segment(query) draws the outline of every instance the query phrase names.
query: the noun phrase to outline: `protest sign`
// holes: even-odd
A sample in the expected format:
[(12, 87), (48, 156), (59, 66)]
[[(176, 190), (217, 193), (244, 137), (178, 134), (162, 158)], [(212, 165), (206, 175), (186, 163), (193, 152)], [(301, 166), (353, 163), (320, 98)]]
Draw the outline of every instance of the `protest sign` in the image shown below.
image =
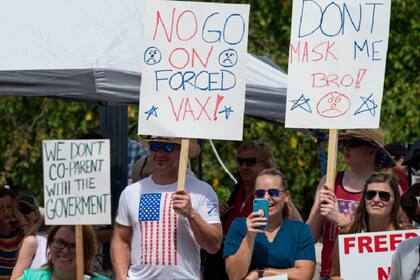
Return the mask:
[(294, 0), (293, 5), (291, 38), (289, 50), (288, 82), (286, 112), (286, 127), (339, 129), (350, 128), (377, 128), (379, 124), (388, 40), (391, 0), (382, 0), (371, 2), (356, 0), (327, 1), (323, 0)]
[(393, 231), (343, 235), (339, 235), (339, 246), (340, 266), (341, 278), (346, 279), (371, 280), (387, 280), (390, 273), (391, 262), (393, 253), (401, 242), (409, 238), (415, 237), (420, 235), (420, 229), (415, 230)]
[(144, 35), (144, 50), (142, 64), (142, 79), (139, 106), (139, 134), (192, 138), (204, 138), (234, 140), (242, 140), (245, 97), (245, 81), (249, 9), (249, 5), (207, 3), (172, 1), (146, 1), (145, 6)]
[(85, 224), (111, 224), (110, 171), (110, 145), (109, 140), (100, 139), (98, 140), (49, 140), (43, 141), (42, 149), (43, 157), (44, 192), (45, 218), (46, 224), (52, 225)]

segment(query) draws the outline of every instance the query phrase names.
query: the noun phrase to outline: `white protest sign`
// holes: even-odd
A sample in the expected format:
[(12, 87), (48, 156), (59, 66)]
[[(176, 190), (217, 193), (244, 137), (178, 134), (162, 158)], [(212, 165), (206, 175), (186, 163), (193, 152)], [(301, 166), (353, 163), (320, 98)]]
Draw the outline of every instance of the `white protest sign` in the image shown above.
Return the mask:
[(139, 103), (139, 134), (193, 138), (205, 138), (235, 140), (242, 140), (245, 97), (245, 78), (248, 29), (249, 5), (205, 3), (194, 2), (153, 0), (155, 1), (145, 1), (144, 51), (143, 55), (141, 92)]
[(347, 128), (379, 128), (380, 115), (388, 40), (391, 0), (366, 1), (358, 0), (294, 0), (293, 5), (291, 38), (289, 50), (288, 82), (286, 112), (286, 127), (342, 129)]
[(420, 230), (415, 230), (394, 231), (341, 235), (339, 237), (340, 270), (342, 279), (373, 280), (387, 280), (390, 273), (391, 262), (393, 253), (401, 242), (407, 239), (420, 235)]
[(43, 159), (44, 194), (45, 216), (45, 223), (51, 225), (84, 224), (111, 224), (111, 218), (110, 173), (110, 140), (100, 139), (98, 140), (49, 140), (43, 141), (42, 149)]

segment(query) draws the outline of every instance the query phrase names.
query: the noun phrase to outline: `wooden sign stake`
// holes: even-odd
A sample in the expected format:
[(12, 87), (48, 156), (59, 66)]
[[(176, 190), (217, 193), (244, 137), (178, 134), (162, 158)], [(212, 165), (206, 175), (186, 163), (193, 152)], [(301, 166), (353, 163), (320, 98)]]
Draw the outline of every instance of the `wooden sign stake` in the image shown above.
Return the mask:
[(329, 131), (328, 152), (327, 171), (326, 180), (326, 184), (331, 191), (333, 191), (335, 182), (336, 170), (337, 160), (337, 156), (338, 130), (336, 129), (330, 129)]
[(83, 225), (75, 225), (75, 229), (76, 249), (76, 264), (77, 280), (83, 280), (84, 274), (84, 259), (83, 238)]
[(181, 145), (181, 149), (179, 163), (178, 177), (177, 186), (177, 190), (184, 190), (185, 186), (185, 181), (187, 165), (188, 161), (189, 145), (189, 139), (182, 139)]

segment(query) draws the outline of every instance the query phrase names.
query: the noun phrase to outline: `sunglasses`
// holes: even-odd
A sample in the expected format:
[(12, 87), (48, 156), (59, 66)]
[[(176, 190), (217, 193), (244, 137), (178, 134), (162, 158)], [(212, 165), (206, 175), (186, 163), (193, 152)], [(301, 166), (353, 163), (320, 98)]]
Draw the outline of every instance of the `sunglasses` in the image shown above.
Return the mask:
[(264, 198), (266, 191), (270, 196), (271, 197), (279, 197), (280, 193), (286, 192), (284, 190), (272, 189), (265, 190), (263, 189), (258, 189), (260, 190), (255, 190), (254, 195), (257, 198)]
[(158, 152), (163, 149), (166, 153), (171, 153), (177, 149), (179, 150), (181, 149), (181, 145), (173, 143), (157, 142), (150, 142), (149, 145), (150, 150), (153, 152)]
[(367, 142), (355, 139), (350, 139), (348, 140), (344, 140), (339, 143), (339, 148), (342, 149), (347, 146), (353, 149), (356, 148), (367, 145), (369, 144)]
[(241, 166), (244, 164), (248, 167), (252, 167), (256, 165), (257, 163), (257, 159), (256, 157), (252, 158), (242, 158), (238, 157), (237, 160), (238, 165)]
[(379, 191), (369, 190), (365, 192), (365, 199), (370, 201), (371, 200), (378, 195), (381, 200), (385, 202), (389, 202), (391, 197), (391, 195), (389, 192), (383, 191)]
[(60, 250), (63, 250), (66, 246), (70, 253), (74, 253), (76, 250), (76, 244), (74, 243), (67, 242), (61, 239), (54, 239), (52, 243), (52, 248)]

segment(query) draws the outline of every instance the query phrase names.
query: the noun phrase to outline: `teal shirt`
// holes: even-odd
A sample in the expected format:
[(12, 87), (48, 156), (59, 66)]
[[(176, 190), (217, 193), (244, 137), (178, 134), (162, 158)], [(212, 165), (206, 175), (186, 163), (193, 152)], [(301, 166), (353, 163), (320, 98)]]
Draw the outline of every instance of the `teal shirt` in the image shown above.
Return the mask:
[[(51, 272), (50, 270), (41, 270), (43, 269), (37, 270), (31, 269), (27, 269), (23, 272), (25, 273), (18, 279), (21, 280), (50, 280)], [(90, 279), (93, 280), (109, 280), (109, 278), (98, 274), (93, 274)]]

